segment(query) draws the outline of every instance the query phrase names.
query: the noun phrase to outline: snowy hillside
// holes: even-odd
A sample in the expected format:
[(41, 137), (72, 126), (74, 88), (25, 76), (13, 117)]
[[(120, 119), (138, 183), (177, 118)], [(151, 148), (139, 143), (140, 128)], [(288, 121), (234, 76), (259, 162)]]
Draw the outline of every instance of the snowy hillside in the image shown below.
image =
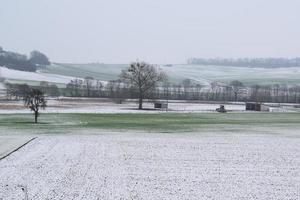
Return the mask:
[[(274, 68), (254, 68), (242, 67), (220, 66), (185, 65), (159, 65), (160, 68), (167, 73), (169, 80), (173, 83), (180, 83), (185, 79), (191, 79), (203, 85), (208, 85), (212, 82), (216, 81), (226, 83), (234, 80), (238, 80), (248, 85), (259, 84), (290, 84), (288, 85), (300, 84), (300, 67), (280, 68), (272, 69)], [(127, 68), (128, 64), (78, 64), (54, 64), (46, 68), (42, 73), (56, 74), (83, 78), (90, 75), (96, 79), (105, 81), (118, 79), (121, 71)]]
[(66, 84), (71, 81), (75, 77), (59, 75), (55, 74), (36, 72), (28, 72), (15, 70), (4, 68), (6, 67), (0, 67), (0, 77), (7, 79), (17, 80), (32, 81), (45, 81), (53, 83)]

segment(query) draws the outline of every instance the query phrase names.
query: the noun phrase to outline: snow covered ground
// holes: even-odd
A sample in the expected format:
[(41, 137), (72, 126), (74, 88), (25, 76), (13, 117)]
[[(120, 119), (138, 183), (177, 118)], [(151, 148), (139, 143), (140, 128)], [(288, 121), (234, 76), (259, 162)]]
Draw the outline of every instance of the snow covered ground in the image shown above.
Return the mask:
[[(300, 67), (278, 68), (262, 68), (221, 66), (185, 65), (187, 64), (175, 64), (170, 67), (170, 66), (159, 65), (162, 70), (166, 72), (169, 77), (169, 80), (174, 83), (181, 83), (185, 79), (191, 79), (196, 82), (206, 86), (215, 81), (223, 83), (228, 83), (234, 80), (239, 80), (249, 85), (258, 84), (286, 84), (293, 85), (299, 83)], [(48, 73), (55, 74), (65, 75), (84, 78), (86, 76), (92, 76), (99, 80), (118, 80), (120, 72), (128, 67), (128, 64), (121, 65), (111, 64), (55, 64), (50, 66), (49, 66), (43, 71)]]
[(28, 72), (16, 70), (9, 69), (4, 67), (0, 67), (0, 75), (2, 78), (18, 80), (35, 81), (46, 81), (52, 83), (57, 83), (66, 84), (70, 82), (70, 81), (75, 78), (70, 76), (65, 76), (61, 75), (44, 73), (38, 72)]
[(29, 199), (89, 199), (202, 199), (239, 200), (243, 199), (278, 200), (295, 200), (300, 199), (300, 138), (283, 135), (255, 134), (251, 133), (233, 134), (192, 133), (188, 134), (104, 133), (88, 134), (61, 136), (63, 135), (41, 136), (10, 156), (0, 161), (0, 199), (24, 199), (27, 194)]
[(19, 136), (15, 137), (11, 136), (0, 136), (0, 159), (4, 157), (21, 146), (33, 138), (26, 136), (23, 137)]
[[(47, 101), (47, 109), (40, 112), (45, 113), (160, 113), (168, 111), (168, 112), (191, 113), (216, 112), (216, 108), (220, 108), (220, 104), (224, 105), (226, 109), (230, 112), (245, 112), (245, 103), (241, 102), (213, 103), (190, 102), (182, 101), (169, 101), (169, 106), (168, 110), (154, 110), (154, 104), (145, 102), (142, 106), (147, 110), (138, 110), (137, 108), (138, 106), (136, 102), (132, 101), (127, 101), (121, 104), (113, 103), (110, 99), (77, 98), (79, 99), (67, 98), (58, 99), (51, 99)], [(2, 101), (0, 105), (0, 114), (28, 113), (31, 113), (28, 109), (24, 107), (24, 103), (21, 101)], [(300, 112), (300, 108), (295, 108), (295, 104), (281, 104), (280, 107), (275, 104), (270, 104), (270, 112)]]
[(296, 78), (299, 77), (300, 71), (300, 67), (278, 68), (264, 68), (260, 67), (256, 68), (252, 67), (242, 67), (220, 66), (215, 66), (193, 65), (173, 65), (172, 67), (162, 66), (160, 67), (169, 75), (171, 79), (182, 80), (188, 78), (193, 80), (199, 83), (204, 85), (208, 85), (214, 81), (229, 83), (231, 81), (235, 80), (239, 80), (245, 83), (250, 84), (272, 84), (276, 83), (280, 84), (285, 84), (289, 83), (291, 84), (295, 83), (299, 83)]
[[(40, 112), (45, 113), (155, 113), (166, 112), (166, 110), (154, 110), (154, 103), (144, 103), (143, 107), (149, 110), (137, 110), (138, 105), (135, 102), (129, 101), (122, 104), (117, 104), (110, 101), (97, 100), (89, 99), (75, 101), (71, 100), (65, 100), (61, 101), (55, 100), (49, 100), (47, 109)], [(189, 103), (182, 101), (169, 101), (169, 107), (168, 112), (192, 113), (207, 112), (215, 112), (216, 108), (220, 107), (220, 104), (196, 103)], [(3, 102), (0, 106), (0, 114), (27, 113), (31, 113), (28, 109), (24, 107), (23, 101), (15, 102), (11, 102)], [(241, 104), (224, 104), (227, 110), (236, 112), (245, 110), (245, 105)]]

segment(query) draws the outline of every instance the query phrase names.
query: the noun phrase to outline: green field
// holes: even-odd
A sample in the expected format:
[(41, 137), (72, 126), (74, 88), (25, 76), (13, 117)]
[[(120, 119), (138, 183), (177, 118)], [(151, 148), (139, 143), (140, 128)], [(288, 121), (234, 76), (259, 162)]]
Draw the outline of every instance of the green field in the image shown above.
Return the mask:
[[(202, 84), (208, 84), (214, 81), (217, 81), (227, 83), (233, 80), (239, 80), (248, 85), (259, 84), (286, 84), (291, 85), (300, 84), (300, 67), (280, 68), (253, 68), (241, 67), (219, 66), (184, 65), (174, 65), (170, 67), (164, 66), (159, 67), (166, 72), (171, 82), (175, 83), (179, 83), (183, 80), (188, 78)], [(91, 76), (96, 79), (105, 81), (118, 79), (118, 77), (122, 70), (127, 68), (129, 64), (54, 64), (41, 72), (85, 78), (87, 76)]]
[(127, 131), (166, 132), (175, 132), (196, 131), (209, 129), (213, 129), (225, 131), (232, 131), (237, 128), (251, 127), (253, 130), (256, 127), (294, 127), (300, 127), (300, 114), (296, 113), (234, 113), (226, 114), (207, 113), (203, 114), (42, 114), (39, 119), (40, 124), (33, 124), (33, 116), (29, 114), (0, 114), (0, 133), (11, 132), (40, 133), (70, 133), (75, 130), (79, 130), (83, 131), (91, 129), (114, 131), (118, 131), (122, 130)]

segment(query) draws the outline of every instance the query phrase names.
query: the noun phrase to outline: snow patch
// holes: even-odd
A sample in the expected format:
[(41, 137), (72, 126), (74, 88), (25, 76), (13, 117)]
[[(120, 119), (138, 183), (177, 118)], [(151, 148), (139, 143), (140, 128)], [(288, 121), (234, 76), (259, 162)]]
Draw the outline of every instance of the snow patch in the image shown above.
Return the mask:
[(66, 84), (70, 82), (74, 77), (60, 75), (44, 73), (40, 72), (28, 72), (10, 69), (4, 67), (0, 67), (0, 76), (7, 79), (25, 80), (32, 81), (45, 81), (49, 82), (54, 83)]

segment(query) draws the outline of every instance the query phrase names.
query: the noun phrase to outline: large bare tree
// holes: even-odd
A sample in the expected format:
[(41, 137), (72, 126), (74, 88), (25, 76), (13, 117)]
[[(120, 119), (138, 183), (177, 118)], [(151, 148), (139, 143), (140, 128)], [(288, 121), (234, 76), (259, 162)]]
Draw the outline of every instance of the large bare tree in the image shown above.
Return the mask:
[(152, 65), (149, 64), (144, 62), (133, 62), (135, 63), (131, 63), (129, 68), (125, 70), (123, 70), (120, 76), (121, 79), (125, 81), (130, 83), (136, 90), (138, 94), (139, 104), (139, 109), (143, 109), (143, 101), (145, 98), (149, 98), (153, 93), (154, 90), (155, 92), (155, 88), (159, 82), (164, 82), (167, 78), (166, 74), (164, 72), (157, 70), (157, 68)]

